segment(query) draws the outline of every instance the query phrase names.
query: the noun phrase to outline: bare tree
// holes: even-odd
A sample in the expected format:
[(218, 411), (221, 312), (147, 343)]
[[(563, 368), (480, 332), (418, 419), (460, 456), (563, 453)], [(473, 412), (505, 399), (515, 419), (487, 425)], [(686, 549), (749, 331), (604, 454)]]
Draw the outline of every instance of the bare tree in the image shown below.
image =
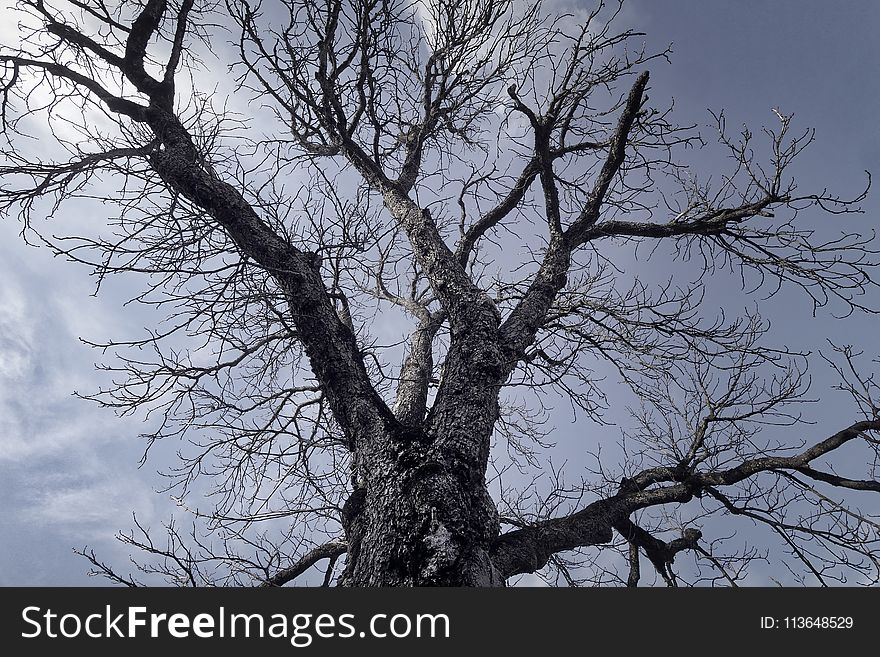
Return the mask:
[[(160, 419), (148, 442), (183, 438), (169, 487), (182, 501), (200, 480), (210, 483), (212, 510), (189, 509), (198, 519), (192, 533), (171, 523), (161, 541), (140, 525), (120, 538), (150, 555), (140, 567), (181, 584), (285, 584), (321, 562), (326, 585), (501, 585), (520, 573), (539, 573), (552, 582), (638, 584), (642, 554), (666, 583), (737, 582), (756, 560), (776, 558), (807, 583), (878, 579), (878, 518), (858, 509), (858, 491), (880, 492), (877, 385), (858, 353), (843, 345), (829, 354), (856, 405), (832, 436), (813, 436), (798, 412), (807, 390), (809, 357), (767, 344), (767, 324), (755, 313), (730, 318), (706, 311), (705, 279), (675, 278), (681, 261), (707, 275), (726, 274), (760, 299), (794, 287), (833, 311), (872, 311), (875, 238), (853, 229), (831, 237), (810, 227), (817, 214), (856, 214), (860, 200), (798, 189), (789, 170), (814, 137), (777, 110), (774, 129), (732, 135), (716, 115), (720, 145), (730, 153), (731, 170), (701, 177), (684, 163), (682, 150), (703, 140), (648, 99), (650, 65), (667, 54), (641, 50), (639, 32), (616, 27), (620, 4), (562, 17), (510, 0), (225, 0), (19, 0), (22, 42), (0, 50), (3, 129), (7, 144), (0, 194), (2, 213), (20, 212), (26, 236), (104, 276), (123, 272), (144, 282), (138, 301), (164, 310), (167, 318), (144, 338), (101, 344), (116, 384), (89, 396), (124, 413), (143, 411)], [(597, 434), (595, 444), (614, 442), (613, 431), (600, 429), (604, 407), (629, 395), (641, 400), (621, 445), (626, 459), (574, 475), (553, 466), (552, 408), (569, 405)], [(115, 211), (90, 234), (59, 235), (39, 221), (78, 198)], [(199, 56), (230, 57), (231, 90), (202, 88), (212, 75)], [(838, 475), (827, 462), (831, 454), (864, 449), (866, 472)], [(766, 527), (768, 543), (754, 547), (727, 540), (741, 523)], [(641, 276), (632, 254), (670, 268), (667, 282)], [(138, 584), (85, 550), (97, 571), (122, 584)], [(58, 143), (28, 149), (41, 121)], [(232, 111), (228, 102), (250, 99), (250, 116)], [(682, 552), (693, 558), (687, 567), (671, 567)], [(406, 325), (404, 343), (388, 337)]]

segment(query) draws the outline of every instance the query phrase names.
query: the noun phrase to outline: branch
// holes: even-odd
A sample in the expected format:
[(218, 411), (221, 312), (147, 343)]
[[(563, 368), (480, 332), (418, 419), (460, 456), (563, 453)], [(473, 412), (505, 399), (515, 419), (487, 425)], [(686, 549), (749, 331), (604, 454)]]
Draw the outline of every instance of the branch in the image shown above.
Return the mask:
[(475, 223), (468, 229), (458, 246), (455, 253), (456, 258), (462, 266), (466, 266), (470, 255), (475, 245), (483, 235), (506, 217), (519, 205), (528, 189), (540, 172), (540, 162), (537, 157), (533, 157), (527, 164), (506, 196), (493, 208), (487, 212)]
[[(563, 234), (551, 232), (551, 239), (540, 268), (522, 299), (501, 327), (502, 338), (508, 353), (508, 367), (512, 370), (532, 343), (556, 297), (567, 281), (567, 273), (570, 268), (572, 249), (583, 242), (582, 234), (597, 221), (608, 189), (623, 162), (628, 137), (642, 103), (643, 94), (648, 81), (648, 72), (643, 72), (637, 79), (629, 93), (624, 109), (610, 143), (608, 154), (585, 207), (578, 217)], [(553, 194), (555, 187), (552, 180), (552, 172), (547, 171), (547, 157), (538, 165), (542, 171), (545, 192), (548, 196), (548, 213), (558, 212), (557, 203)], [(552, 227), (557, 224), (558, 218), (548, 215)]]
[(606, 194), (624, 159), (628, 138), (642, 104), (643, 96), (650, 74), (646, 71), (639, 76), (631, 89), (610, 145), (609, 152), (585, 206), (577, 218), (566, 231), (566, 237), (573, 246), (582, 243), (582, 234), (598, 221)]
[(866, 491), (880, 492), (880, 482), (869, 480), (854, 480), (833, 474), (815, 470), (806, 466), (795, 469), (800, 473), (815, 480), (825, 482), (837, 487)]
[(685, 530), (681, 538), (676, 539), (668, 543), (657, 538), (628, 519), (623, 519), (614, 524), (614, 528), (631, 544), (643, 549), (657, 571), (670, 586), (674, 586), (674, 576), (670, 567), (676, 556), (679, 552), (689, 549), (696, 549), (702, 534), (699, 530), (691, 529)]
[(713, 236), (724, 233), (731, 224), (739, 223), (756, 216), (773, 216), (765, 210), (773, 204), (779, 203), (781, 199), (766, 197), (761, 200), (736, 207), (721, 209), (687, 221), (674, 221), (666, 223), (633, 222), (610, 220), (580, 231), (579, 238), (581, 243), (604, 237), (626, 237), (663, 238), (691, 235)]
[(543, 568), (554, 554), (584, 546), (608, 543), (612, 538), (612, 523), (625, 516), (615, 509), (616, 501), (612, 499), (594, 502), (582, 510), (565, 517), (548, 520), (501, 535), (493, 542), (490, 553), (493, 564), (504, 579), (518, 574), (534, 572)]
[(53, 191), (61, 193), (79, 176), (96, 171), (118, 159), (127, 158), (146, 158), (153, 145), (137, 148), (115, 148), (99, 153), (90, 154), (66, 163), (55, 163), (25, 162), (8, 166), (0, 166), (0, 177), (10, 175), (25, 175), (39, 180), (34, 185), (23, 189), (3, 188), (0, 192), (0, 206), (21, 202), (26, 202)]
[[(13, 83), (17, 78), (17, 68), (22, 67), (36, 68), (45, 72), (52, 76), (66, 80), (91, 92), (107, 106), (112, 112), (125, 115), (139, 122), (147, 121), (148, 108), (126, 99), (117, 96), (111, 93), (99, 83), (87, 76), (73, 70), (66, 66), (53, 62), (47, 62), (16, 56), (0, 55), (0, 63), (7, 63), (12, 65), (14, 70), (12, 78)], [(9, 87), (3, 87), (5, 91)]]
[(178, 15), (176, 29), (172, 45), (172, 49), (167, 63), (163, 80), (163, 85), (170, 87), (173, 83), (173, 77), (178, 66), (183, 49), (183, 44), (186, 31), (188, 16), (193, 7), (194, 0), (184, 0)]
[(206, 169), (187, 132), (176, 117), (165, 116), (151, 128), (166, 144), (165, 150), (154, 152), (150, 162), (168, 186), (206, 212), (232, 238), (239, 250), (271, 274), (279, 284), (290, 307), (292, 322), (303, 342), (313, 371), (327, 394), (331, 408), (350, 440), (355, 427), (363, 427), (363, 406), (365, 402), (376, 415), (374, 419), (393, 420), (393, 416), (371, 383), (353, 331), (341, 321), (319, 272), (313, 268), (311, 258), (275, 231), (261, 218), (236, 187), (219, 179)]
[(126, 44), (123, 70), (132, 83), (141, 91), (152, 97), (157, 96), (154, 100), (164, 99), (166, 108), (170, 110), (170, 103), (172, 91), (147, 73), (144, 67), (144, 61), (148, 44), (158, 30), (161, 20), (167, 8), (167, 0), (147, 0), (143, 10), (133, 22)]
[[(655, 556), (666, 556), (674, 544), (677, 551), (693, 547), (698, 537), (681, 543), (671, 542), (666, 549), (655, 539), (651, 540), (627, 524), (629, 515), (640, 509), (672, 503), (685, 503), (719, 486), (730, 486), (761, 473), (777, 470), (791, 470), (803, 473), (809, 462), (834, 450), (869, 431), (880, 431), (880, 420), (866, 420), (855, 423), (796, 455), (788, 457), (781, 456), (750, 459), (733, 468), (716, 472), (691, 473), (670, 468), (653, 468), (624, 481), (618, 494), (592, 503), (583, 509), (563, 517), (550, 519), (501, 535), (492, 545), (492, 561), (504, 578), (542, 569), (554, 554), (572, 549), (606, 543), (612, 539), (612, 527), (618, 529), (628, 540), (641, 541), (640, 548), (654, 551)], [(639, 485), (667, 482), (676, 482), (659, 488), (635, 489), (634, 482)], [(862, 490), (880, 491), (880, 482), (869, 482)], [(850, 488), (851, 480), (843, 479), (843, 486)], [(823, 480), (833, 484), (830, 476)]]
[(408, 352), (401, 370), (394, 408), (395, 415), (402, 424), (408, 426), (415, 426), (422, 422), (425, 416), (430, 381), (434, 367), (432, 341), (445, 320), (445, 313), (436, 312), (420, 320), (418, 325), (410, 336)]
[(93, 549), (86, 547), (80, 549), (73, 549), (74, 553), (87, 559), (92, 565), (92, 569), (89, 573), (90, 576), (102, 576), (115, 583), (131, 588), (137, 588), (143, 586), (134, 579), (131, 575), (125, 576), (118, 573), (110, 566), (99, 560)]
[(297, 562), (273, 575), (260, 585), (262, 587), (280, 587), (291, 581), (302, 574), (319, 561), (325, 559), (335, 560), (347, 551), (347, 545), (343, 542), (330, 542), (312, 549), (300, 558)]

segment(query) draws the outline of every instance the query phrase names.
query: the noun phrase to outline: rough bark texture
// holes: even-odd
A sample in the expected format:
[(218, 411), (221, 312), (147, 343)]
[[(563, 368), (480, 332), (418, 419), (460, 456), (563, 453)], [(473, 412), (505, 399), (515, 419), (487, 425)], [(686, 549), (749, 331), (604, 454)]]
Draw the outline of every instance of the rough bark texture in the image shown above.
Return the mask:
[(384, 453), (359, 457), (357, 471), (363, 475), (343, 511), (349, 554), (343, 584), (355, 586), (424, 586), (437, 585), (482, 586), (502, 585), (502, 581), (493, 568), (489, 555), (490, 544), (498, 532), (497, 513), (486, 489), (483, 473), (441, 447), (443, 440), (420, 429), (402, 428), (398, 433), (373, 437), (373, 443), (386, 445)]

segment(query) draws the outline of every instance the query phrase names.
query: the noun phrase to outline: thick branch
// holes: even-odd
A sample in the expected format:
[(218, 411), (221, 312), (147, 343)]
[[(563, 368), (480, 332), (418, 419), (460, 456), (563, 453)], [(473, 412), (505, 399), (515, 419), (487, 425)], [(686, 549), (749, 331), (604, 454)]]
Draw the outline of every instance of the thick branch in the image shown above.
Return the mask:
[[(649, 540), (628, 525), (628, 517), (632, 512), (649, 507), (673, 503), (685, 503), (706, 491), (719, 486), (730, 486), (761, 473), (777, 470), (792, 470), (811, 476), (810, 461), (837, 449), (868, 431), (880, 431), (880, 420), (864, 420), (853, 424), (794, 456), (765, 457), (747, 460), (738, 466), (717, 472), (689, 473), (671, 468), (651, 468), (626, 481), (619, 494), (594, 502), (583, 509), (564, 517), (550, 519), (500, 536), (494, 543), (492, 549), (493, 562), (504, 577), (540, 570), (555, 553), (605, 543), (611, 540), (611, 528), (616, 528), (629, 540), (642, 540), (641, 548), (654, 550), (656, 555), (666, 556), (657, 539)], [(865, 484), (859, 489), (880, 491), (880, 482), (857, 482), (841, 479), (841, 486), (848, 488), (857, 488), (853, 484)], [(633, 484), (647, 485), (666, 481), (675, 482), (668, 486), (637, 490)], [(692, 546), (688, 543), (674, 543), (679, 551)], [(833, 484), (837, 483), (830, 475), (821, 480)]]
[(483, 235), (505, 218), (519, 205), (528, 189), (540, 172), (540, 163), (537, 157), (533, 157), (527, 164), (506, 196), (493, 208), (487, 212), (467, 230), (456, 250), (456, 257), (462, 266), (466, 266), (473, 248)]
[(429, 385), (433, 370), (433, 351), (432, 342), (445, 317), (444, 313), (435, 313), (420, 321), (409, 340), (409, 350), (401, 370), (394, 409), (395, 416), (404, 425), (415, 426), (424, 420), (426, 410)]
[(39, 69), (54, 77), (66, 80), (75, 84), (92, 93), (108, 107), (113, 112), (126, 115), (136, 121), (142, 122), (146, 120), (148, 108), (126, 99), (114, 95), (93, 79), (58, 63), (35, 60), (23, 57), (0, 55), (0, 63), (7, 63), (15, 67), (26, 67)]
[(187, 198), (210, 215), (231, 237), (242, 253), (260, 265), (278, 281), (289, 303), (293, 321), (303, 342), (313, 370), (327, 396), (336, 417), (348, 435), (356, 427), (363, 428), (364, 410), (368, 409), (379, 418), (393, 421), (393, 417), (372, 385), (352, 330), (341, 321), (320, 275), (312, 266), (312, 259), (275, 232), (262, 220), (234, 186), (220, 180), (205, 168), (187, 132), (175, 117), (165, 116), (149, 123), (165, 147), (154, 152), (150, 159), (152, 165), (169, 187)]
[(747, 219), (757, 216), (768, 216), (766, 209), (780, 200), (766, 197), (758, 201), (733, 208), (727, 208), (687, 221), (662, 223), (632, 222), (613, 220), (603, 222), (581, 232), (579, 238), (581, 242), (587, 242), (603, 237), (621, 237), (664, 238), (697, 235), (709, 236), (721, 234), (732, 224), (740, 223)]
[(167, 0), (148, 0), (143, 10), (133, 23), (126, 44), (124, 66), (122, 68), (126, 75), (139, 90), (152, 97), (156, 95), (162, 96), (166, 108), (170, 108), (171, 93), (167, 87), (147, 74), (144, 67), (147, 45), (156, 33), (167, 7)]
[(184, 39), (186, 32), (188, 18), (194, 4), (194, 0), (184, 0), (178, 14), (175, 34), (170, 55), (168, 61), (163, 79), (163, 84), (167, 87), (173, 86), (173, 78), (181, 57), (183, 51)]
[(582, 242), (581, 234), (597, 222), (607, 193), (624, 160), (629, 135), (642, 104), (643, 97), (650, 74), (645, 70), (637, 79), (630, 91), (609, 148), (609, 153), (585, 205), (579, 216), (569, 227), (566, 232), (566, 236), (573, 246)]
[[(648, 73), (644, 72), (637, 79), (630, 92), (610, 145), (608, 154), (584, 209), (563, 235), (553, 234), (540, 268), (524, 297), (510, 315), (501, 328), (503, 341), (509, 354), (507, 360), (509, 368), (513, 368), (533, 341), (557, 295), (566, 283), (566, 275), (571, 265), (572, 249), (583, 242), (582, 236), (586, 229), (597, 221), (607, 192), (623, 162), (628, 137), (642, 103), (643, 94), (648, 81)], [(546, 157), (539, 164), (543, 171), (544, 187), (548, 202), (548, 211), (552, 213), (556, 211), (552, 172), (546, 171), (550, 157)], [(559, 220), (549, 216), (552, 225)]]
[(700, 531), (692, 529), (686, 530), (683, 536), (668, 543), (657, 538), (628, 519), (622, 519), (614, 524), (614, 528), (631, 544), (643, 550), (658, 572), (668, 584), (673, 585), (674, 581), (670, 566), (679, 552), (688, 549), (695, 549), (702, 535)]
[(880, 482), (869, 480), (855, 480), (833, 474), (820, 471), (807, 467), (796, 468), (798, 472), (817, 481), (821, 481), (837, 487), (866, 491), (880, 492)]

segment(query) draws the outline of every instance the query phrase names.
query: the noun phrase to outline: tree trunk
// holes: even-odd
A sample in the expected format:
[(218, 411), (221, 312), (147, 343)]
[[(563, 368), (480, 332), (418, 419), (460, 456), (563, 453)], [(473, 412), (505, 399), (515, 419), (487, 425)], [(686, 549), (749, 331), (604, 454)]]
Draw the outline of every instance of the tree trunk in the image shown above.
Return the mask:
[(499, 526), (497, 512), (487, 490), (484, 469), (465, 462), (439, 447), (444, 442), (419, 429), (402, 431), (397, 435), (374, 436), (374, 443), (390, 446), (383, 454), (361, 455), (356, 461), (356, 489), (343, 508), (343, 521), (349, 546), (347, 567), (340, 583), (347, 586), (502, 586), (503, 582), (489, 559), (489, 544), (498, 534)]

